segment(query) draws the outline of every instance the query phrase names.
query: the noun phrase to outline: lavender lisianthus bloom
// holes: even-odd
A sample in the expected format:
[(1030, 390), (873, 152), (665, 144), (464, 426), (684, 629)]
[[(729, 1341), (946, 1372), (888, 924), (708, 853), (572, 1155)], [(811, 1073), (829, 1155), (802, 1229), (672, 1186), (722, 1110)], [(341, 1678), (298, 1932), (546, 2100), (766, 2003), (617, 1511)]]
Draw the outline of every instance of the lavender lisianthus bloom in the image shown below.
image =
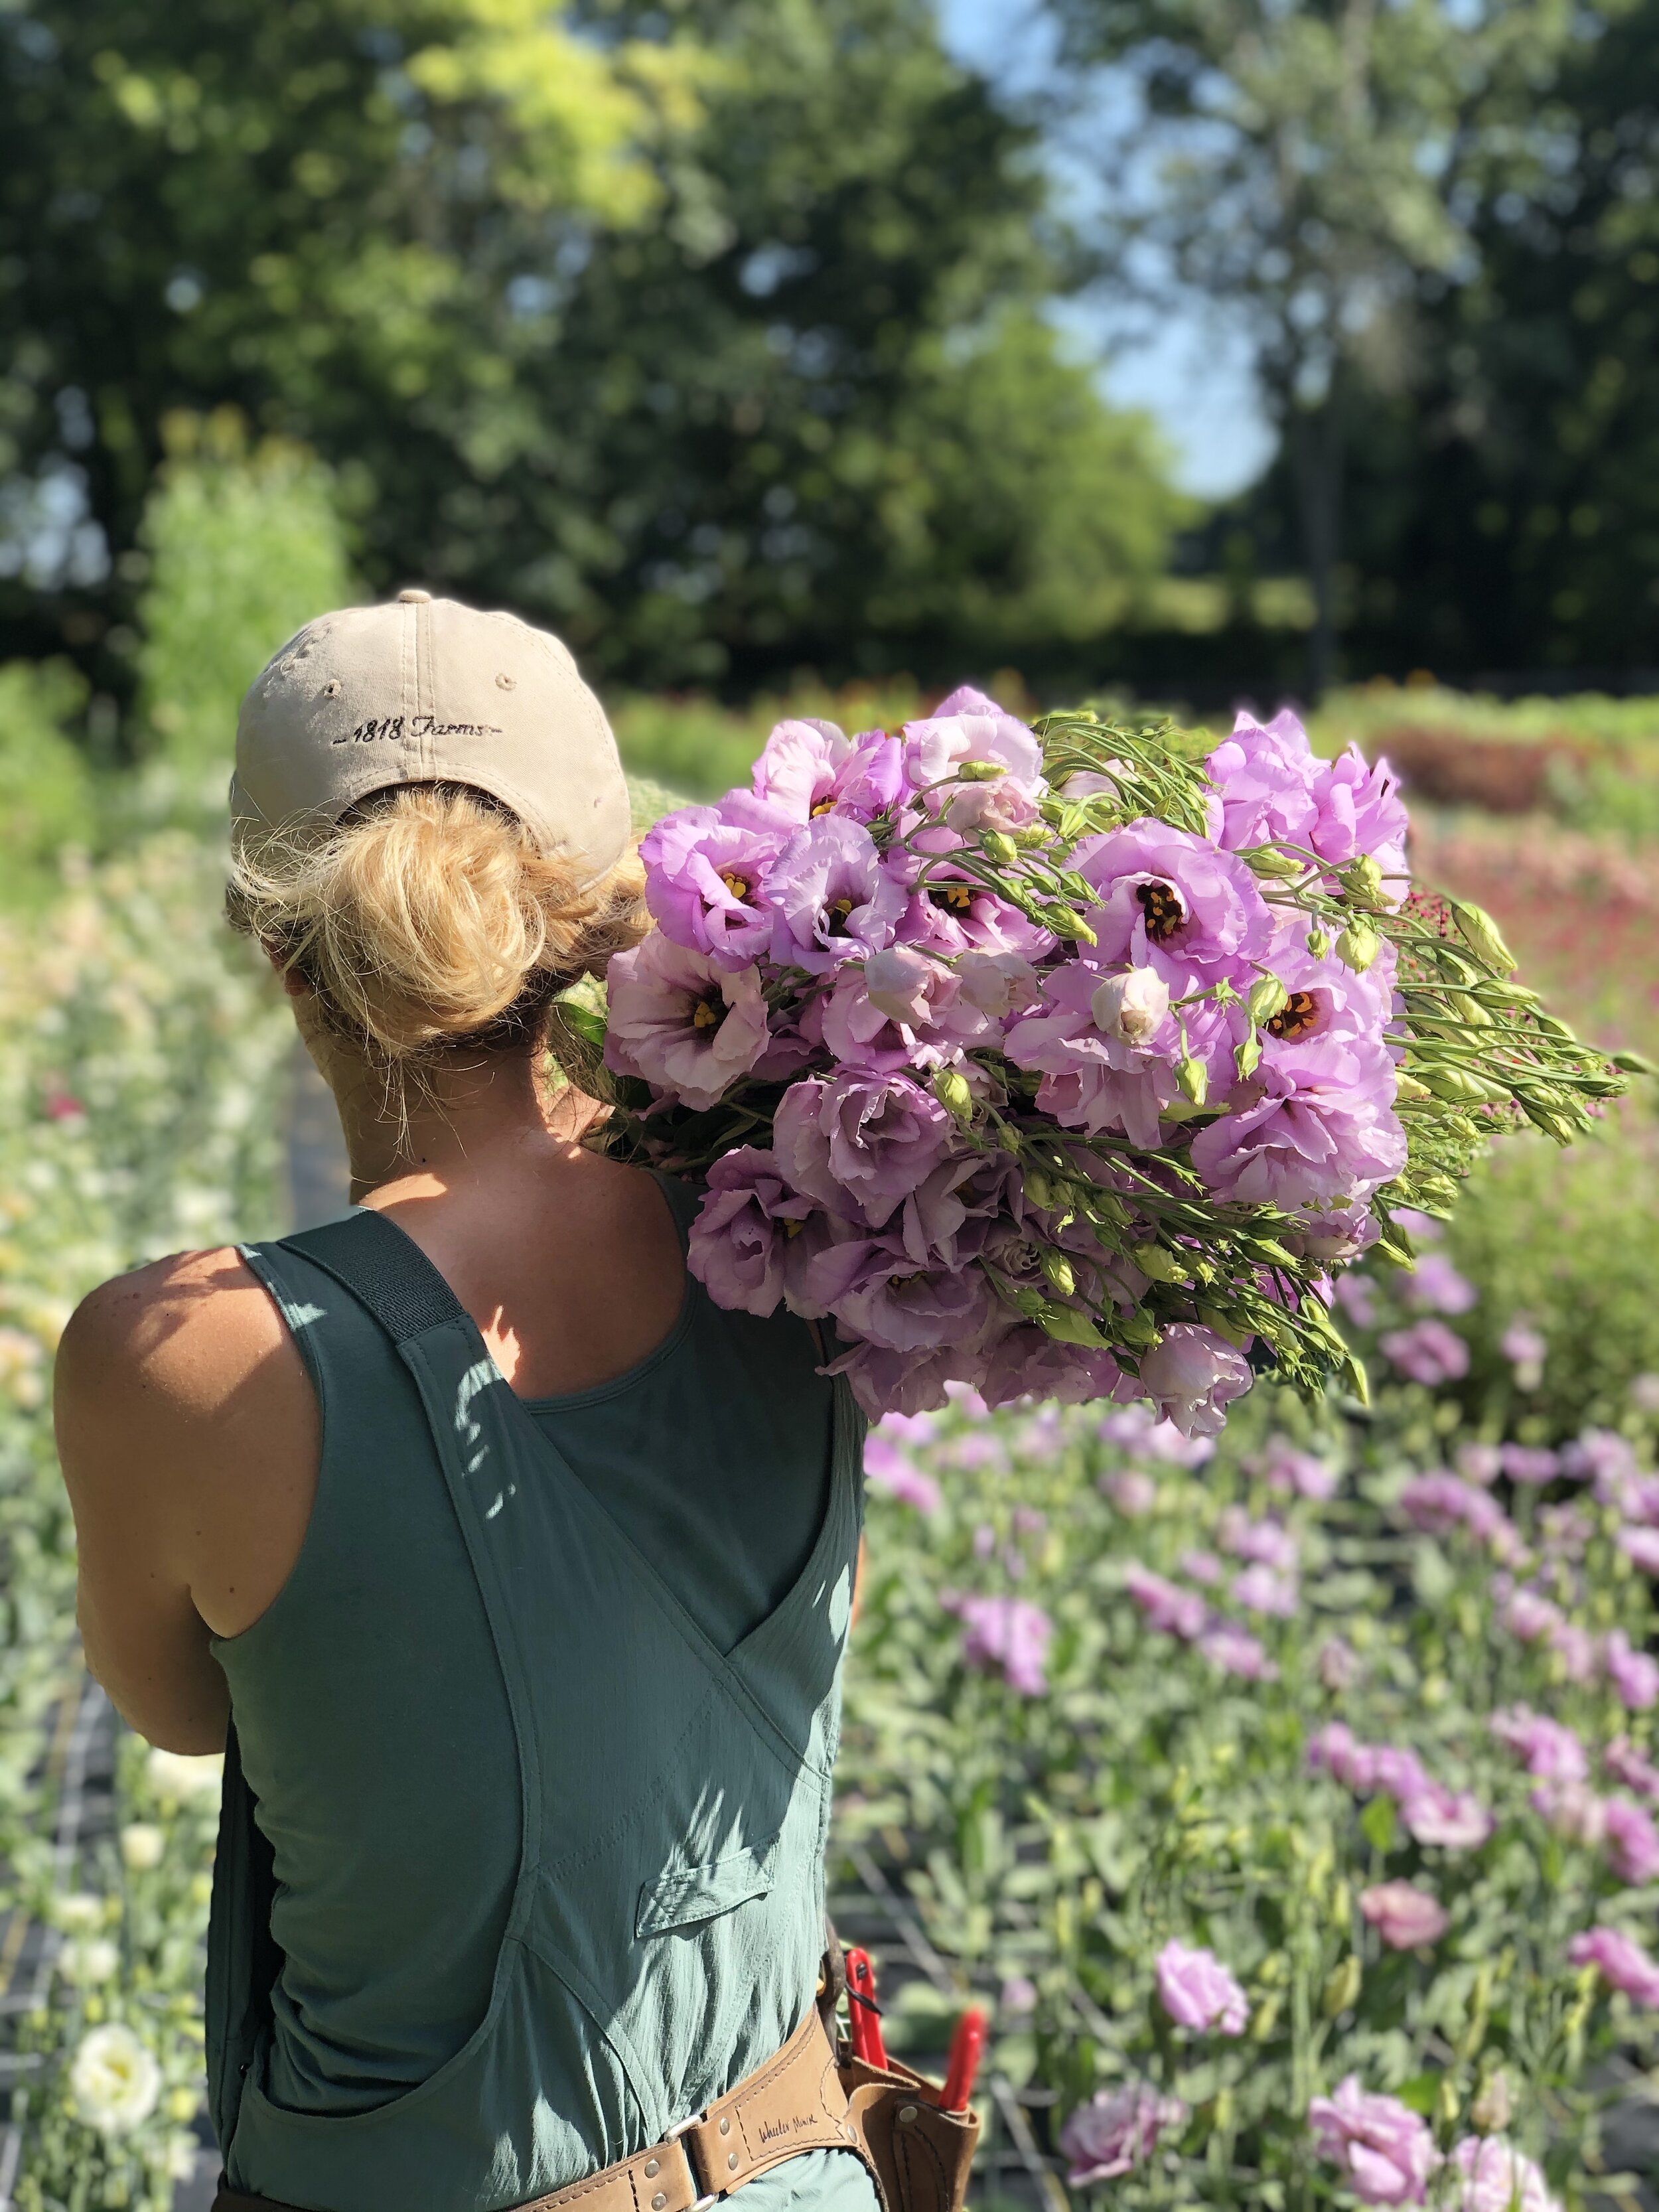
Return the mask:
[(1314, 1501), (1325, 1501), (1335, 1494), (1339, 1480), (1337, 1471), (1327, 1460), (1301, 1449), (1283, 1435), (1276, 1434), (1269, 1437), (1261, 1458), (1261, 1471), (1269, 1490), (1282, 1495), (1293, 1495)]
[(757, 798), (798, 826), (832, 811), (864, 822), (895, 805), (902, 791), (902, 754), (898, 741), (878, 730), (848, 739), (834, 723), (807, 718), (787, 720), (775, 726), (752, 769), (753, 791)]
[(1569, 1962), (1577, 1966), (1593, 1966), (1610, 1985), (1646, 2008), (1659, 2008), (1659, 1966), (1635, 1940), (1624, 1932), (1605, 1926), (1597, 1926), (1572, 1939), (1568, 1947)]
[(866, 1479), (872, 1487), (928, 1516), (938, 1511), (943, 1500), (938, 1483), (922, 1469), (917, 1468), (899, 1443), (878, 1427), (866, 1437), (864, 1460)]
[(928, 1351), (949, 1345), (965, 1345), (978, 1336), (991, 1317), (991, 1292), (978, 1267), (919, 1266), (898, 1235), (873, 1234), (831, 1247), (808, 1261), (803, 1281), (804, 1297), (830, 1312), (849, 1334), (899, 1352)]
[(1608, 1861), (1619, 1880), (1632, 1886), (1644, 1886), (1659, 1874), (1659, 1830), (1648, 1809), (1627, 1798), (1613, 1797), (1606, 1802), (1605, 1820)]
[(1240, 1559), (1265, 1565), (1282, 1574), (1295, 1574), (1299, 1564), (1299, 1546), (1294, 1533), (1273, 1517), (1253, 1518), (1244, 1508), (1233, 1504), (1224, 1509), (1218, 1524), (1217, 1540), (1221, 1548)]
[(696, 1110), (713, 1107), (734, 1080), (752, 1069), (768, 1044), (767, 1012), (757, 967), (732, 970), (708, 956), (678, 944), (659, 931), (611, 958), (607, 972), (608, 1018), (605, 1064), (617, 1073), (640, 1077)]
[(994, 1407), (1035, 1397), (1065, 1405), (1085, 1404), (1109, 1395), (1121, 1382), (1121, 1372), (1109, 1352), (1062, 1344), (1036, 1326), (1000, 1313), (994, 1316), (982, 1345), (983, 1375), (980, 1390), (988, 1407)]
[(1127, 1565), (1123, 1578), (1125, 1591), (1140, 1610), (1150, 1629), (1191, 1643), (1203, 1632), (1208, 1613), (1205, 1601), (1193, 1591), (1186, 1590), (1133, 1559)]
[(1165, 1328), (1161, 1343), (1139, 1360), (1139, 1379), (1143, 1392), (1152, 1400), (1161, 1416), (1170, 1420), (1185, 1436), (1214, 1436), (1225, 1425), (1225, 1404), (1250, 1388), (1251, 1372), (1244, 1356), (1212, 1331), (1198, 1324), (1176, 1322)]
[(908, 947), (893, 946), (874, 955), (861, 969), (849, 962), (819, 1009), (818, 1027), (823, 1043), (839, 1061), (872, 1070), (937, 1067), (957, 1058), (965, 1047), (998, 1036), (1000, 1025), (967, 998), (953, 970)]
[(1309, 2107), (1309, 2123), (1317, 2155), (1336, 2165), (1361, 2202), (1370, 2206), (1424, 2205), (1428, 2183), (1442, 2161), (1426, 2122), (1395, 2097), (1364, 2093), (1356, 2075), (1349, 2075), (1339, 2085), (1332, 2098), (1314, 2098)]
[(964, 684), (942, 700), (932, 716), (907, 723), (902, 729), (904, 776), (913, 793), (949, 779), (964, 762), (994, 763), (1029, 790), (1040, 793), (1044, 787), (1041, 744), (1029, 727), (985, 695)]
[(973, 1344), (948, 1342), (927, 1352), (900, 1351), (871, 1342), (855, 1342), (823, 1370), (829, 1375), (844, 1375), (859, 1406), (872, 1420), (924, 1417), (950, 1405), (951, 1385), (961, 1385), (965, 1375), (977, 1372)]
[(933, 1094), (907, 1075), (871, 1073), (848, 1067), (829, 1079), (805, 1078), (787, 1088), (774, 1117), (774, 1150), (790, 1183), (832, 1210), (878, 1229), (940, 1162), (954, 1133), (954, 1121)]
[(1433, 1470), (1410, 1479), (1399, 1495), (1398, 1508), (1403, 1518), (1419, 1532), (1444, 1538), (1464, 1528), (1480, 1540), (1487, 1540), (1506, 1518), (1501, 1506), (1490, 1492), (1446, 1470)]
[(1296, 1615), (1299, 1603), (1299, 1588), (1297, 1577), (1259, 1563), (1246, 1567), (1235, 1577), (1229, 1590), (1232, 1601), (1244, 1610), (1272, 1618), (1290, 1619)]
[(1659, 1577), (1659, 1528), (1643, 1527), (1626, 1527), (1620, 1530), (1616, 1540), (1620, 1548), (1642, 1572)]
[(1290, 709), (1283, 709), (1265, 725), (1241, 709), (1231, 736), (1207, 757), (1206, 769), (1219, 793), (1221, 811), (1220, 843), (1230, 852), (1278, 842), (1307, 847), (1320, 812), (1316, 792), (1322, 763), (1314, 757), (1303, 725)]
[(1559, 1455), (1549, 1448), (1507, 1443), (1498, 1448), (1502, 1471), (1514, 1482), (1525, 1486), (1536, 1486), (1547, 1484), (1561, 1473), (1561, 1462)]
[(1437, 1899), (1408, 1881), (1395, 1881), (1370, 1887), (1361, 1893), (1358, 1900), (1360, 1912), (1389, 1948), (1401, 1950), (1437, 1944), (1450, 1925), (1449, 1917)]
[(1031, 1601), (1007, 1595), (968, 1595), (942, 1591), (939, 1604), (963, 1623), (963, 1656), (965, 1664), (980, 1671), (1000, 1673), (1011, 1687), (1024, 1696), (1039, 1696), (1047, 1691), (1045, 1666), (1054, 1626), (1047, 1612)]
[(1158, 1493), (1156, 1481), (1141, 1468), (1129, 1468), (1100, 1476), (1097, 1486), (1120, 1514), (1131, 1520), (1145, 1517), (1156, 1506)]
[(1149, 818), (1081, 841), (1073, 856), (1072, 866), (1097, 890), (1099, 902), (1087, 916), (1098, 940), (1092, 955), (1103, 969), (1127, 963), (1146, 967), (1156, 951), (1211, 984), (1223, 976), (1249, 985), (1252, 963), (1265, 957), (1273, 937), (1273, 919), (1248, 866), (1208, 841)]
[(808, 1218), (818, 1211), (812, 1200), (790, 1187), (773, 1152), (745, 1146), (720, 1157), (708, 1170), (706, 1193), (689, 1237), (688, 1268), (720, 1306), (764, 1316), (773, 1312), (785, 1295), (787, 1268)]
[(1471, 1310), (1479, 1297), (1474, 1285), (1461, 1273), (1443, 1254), (1431, 1251), (1419, 1258), (1414, 1273), (1407, 1279), (1404, 1287), (1405, 1302), (1415, 1311), (1454, 1316)]
[(1457, 2175), (1457, 2193), (1451, 2201), (1450, 2212), (1563, 2212), (1559, 2200), (1550, 2193), (1545, 2176), (1537, 2165), (1502, 2136), (1467, 2136), (1455, 2145), (1450, 2158)]
[(1237, 1624), (1219, 1619), (1208, 1624), (1198, 1640), (1199, 1650), (1224, 1673), (1245, 1680), (1255, 1681), (1277, 1680), (1279, 1671), (1257, 1638)]
[(1406, 1158), (1406, 1137), (1392, 1107), (1397, 1073), (1385, 1047), (1353, 1048), (1331, 1080), (1297, 1085), (1277, 1071), (1263, 1071), (1254, 1099), (1200, 1130), (1192, 1146), (1192, 1163), (1215, 1195), (1296, 1210), (1313, 1204), (1345, 1203), (1366, 1199), (1401, 1171)]
[(873, 840), (860, 824), (836, 815), (825, 815), (795, 830), (773, 865), (767, 880), (767, 897), (773, 914), (771, 957), (781, 965), (800, 967), (813, 974), (824, 974), (848, 959), (862, 959), (891, 943), (906, 902), (903, 889), (883, 867)]
[(1305, 1759), (1310, 1772), (1328, 1772), (1337, 1783), (1358, 1794), (1367, 1794), (1376, 1787), (1375, 1754), (1370, 1747), (1359, 1741), (1346, 1722), (1330, 1722), (1315, 1732), (1309, 1742)]
[(1090, 2103), (1074, 2109), (1060, 2132), (1059, 2147), (1067, 2163), (1066, 2182), (1072, 2189), (1085, 2188), (1123, 2176), (1146, 2163), (1165, 2133), (1184, 2126), (1188, 2109), (1180, 2098), (1162, 2093), (1146, 2081), (1138, 2081), (1097, 2093)]
[(1179, 2027), (1204, 2033), (1214, 2028), (1230, 2037), (1242, 2036), (1248, 2021), (1249, 2005), (1245, 1992), (1234, 1976), (1206, 1947), (1188, 1947), (1170, 1939), (1158, 1954), (1155, 1968), (1159, 2003), (1173, 2022)]
[(1659, 1767), (1634, 1746), (1627, 1735), (1613, 1738), (1603, 1753), (1603, 1763), (1612, 1778), (1652, 1802), (1659, 1802)]
[(902, 944), (952, 957), (970, 951), (1016, 955), (1028, 962), (1043, 959), (1054, 948), (1056, 939), (1039, 924), (1030, 921), (1021, 910), (949, 863), (931, 867), (925, 881), (919, 879), (915, 865), (892, 856), (888, 866), (895, 883), (902, 881), (906, 903), (895, 934)]
[[(1385, 759), (1370, 765), (1355, 744), (1333, 762), (1320, 763), (1314, 789), (1318, 813), (1305, 842), (1327, 861), (1340, 866), (1364, 854), (1377, 860), (1386, 880), (1403, 878), (1407, 873), (1406, 843), (1408, 823), (1397, 776)], [(1397, 879), (1389, 884), (1387, 896), (1398, 899), (1403, 888)]]
[(789, 823), (739, 792), (719, 807), (689, 807), (669, 815), (647, 832), (639, 848), (647, 870), (647, 901), (659, 927), (668, 937), (731, 968), (742, 968), (764, 957), (771, 944), (775, 922), (765, 896), (768, 877), (793, 833)]

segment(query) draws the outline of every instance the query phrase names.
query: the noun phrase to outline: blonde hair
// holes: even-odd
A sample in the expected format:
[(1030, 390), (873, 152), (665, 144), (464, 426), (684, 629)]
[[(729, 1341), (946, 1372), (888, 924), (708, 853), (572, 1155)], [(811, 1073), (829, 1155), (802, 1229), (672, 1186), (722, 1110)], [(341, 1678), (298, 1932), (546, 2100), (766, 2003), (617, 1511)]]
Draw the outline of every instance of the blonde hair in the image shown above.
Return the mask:
[(519, 819), (477, 790), (453, 784), (400, 785), (360, 803), (322, 842), (243, 836), (233, 854), (226, 908), (232, 926), (261, 940), (283, 971), (297, 973), (313, 990), (329, 1027), (386, 1073), (389, 1103), (402, 1105), (407, 1084), (459, 1048), (492, 1048), (544, 1043), (555, 995), (589, 974), (601, 976), (611, 955), (639, 941), (649, 927), (636, 853), (586, 888), (568, 859), (542, 854)]

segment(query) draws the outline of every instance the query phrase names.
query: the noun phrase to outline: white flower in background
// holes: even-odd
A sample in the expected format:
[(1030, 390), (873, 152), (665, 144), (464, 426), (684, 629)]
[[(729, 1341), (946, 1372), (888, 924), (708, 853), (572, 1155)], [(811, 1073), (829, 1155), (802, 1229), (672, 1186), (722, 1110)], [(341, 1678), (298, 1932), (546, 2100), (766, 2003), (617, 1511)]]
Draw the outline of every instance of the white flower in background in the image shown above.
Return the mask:
[(198, 1756), (181, 1754), (158, 1748), (151, 1750), (145, 1765), (145, 1778), (151, 1790), (165, 1804), (177, 1806), (193, 1800), (218, 1797), (222, 1785), (223, 1754)]
[(1097, 1026), (1107, 1036), (1137, 1048), (1146, 1045), (1169, 1015), (1170, 989), (1161, 976), (1152, 968), (1131, 968), (1126, 973), (1107, 978), (1095, 990), (1090, 1006)]
[(155, 2107), (161, 2085), (161, 2070), (155, 2057), (130, 2028), (119, 2024), (109, 2024), (94, 2029), (82, 2039), (71, 2062), (69, 2075), (70, 2089), (80, 2118), (102, 2134), (114, 2136), (130, 2132), (148, 2118)]
[(193, 2176), (201, 2148), (195, 2137), (189, 2133), (177, 2132), (167, 2137), (163, 2167), (168, 2178), (176, 2183), (188, 2182)]
[(44, 1350), (38, 1338), (23, 1330), (9, 1326), (0, 1326), (0, 1390), (8, 1391), (15, 1403), (27, 1411), (40, 1405), (45, 1390), (41, 1373), (44, 1358)]
[(58, 1960), (58, 1972), (64, 1979), (77, 1987), (88, 1987), (110, 1980), (116, 1975), (119, 1966), (119, 1948), (108, 1938), (76, 1936), (65, 1943)]
[(85, 1892), (66, 1893), (53, 1899), (49, 1908), (51, 1918), (59, 1929), (68, 1934), (84, 1933), (103, 1925), (105, 1916), (104, 1900), (94, 1893)]
[(119, 1844), (122, 1859), (128, 1869), (134, 1871), (149, 1871), (159, 1865), (164, 1854), (166, 1844), (165, 1831), (153, 1823), (132, 1822), (120, 1830)]

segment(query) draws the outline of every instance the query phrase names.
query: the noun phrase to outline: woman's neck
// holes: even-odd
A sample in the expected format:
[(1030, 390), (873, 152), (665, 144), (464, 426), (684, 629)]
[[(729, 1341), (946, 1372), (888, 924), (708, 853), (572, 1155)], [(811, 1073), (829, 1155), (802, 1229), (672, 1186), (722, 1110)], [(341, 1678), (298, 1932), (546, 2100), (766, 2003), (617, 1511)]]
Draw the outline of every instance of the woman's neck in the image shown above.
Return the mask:
[(526, 1050), (461, 1053), (428, 1070), (426, 1082), (408, 1085), (406, 1111), (401, 1118), (389, 1103), (385, 1077), (363, 1059), (302, 1020), (304, 1042), (333, 1093), (346, 1142), (352, 1204), (394, 1189), (400, 1194), (434, 1196), (528, 1172), (540, 1174), (580, 1157), (580, 1142), (599, 1109), (573, 1085), (551, 1093), (539, 1078), (540, 1055)]

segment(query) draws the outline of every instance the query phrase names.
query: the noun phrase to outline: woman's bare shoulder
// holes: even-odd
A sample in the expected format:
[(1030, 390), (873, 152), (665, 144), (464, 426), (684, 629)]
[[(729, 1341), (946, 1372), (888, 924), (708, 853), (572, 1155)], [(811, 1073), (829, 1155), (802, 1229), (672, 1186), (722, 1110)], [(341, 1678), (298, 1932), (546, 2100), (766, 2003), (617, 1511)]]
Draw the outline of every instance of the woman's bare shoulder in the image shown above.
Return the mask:
[(265, 1370), (286, 1341), (286, 1331), (271, 1300), (234, 1247), (172, 1255), (105, 1282), (82, 1299), (66, 1328), (58, 1354), (58, 1395), (111, 1403), (142, 1401), (151, 1419), (170, 1407), (185, 1415), (208, 1416), (257, 1371)]

